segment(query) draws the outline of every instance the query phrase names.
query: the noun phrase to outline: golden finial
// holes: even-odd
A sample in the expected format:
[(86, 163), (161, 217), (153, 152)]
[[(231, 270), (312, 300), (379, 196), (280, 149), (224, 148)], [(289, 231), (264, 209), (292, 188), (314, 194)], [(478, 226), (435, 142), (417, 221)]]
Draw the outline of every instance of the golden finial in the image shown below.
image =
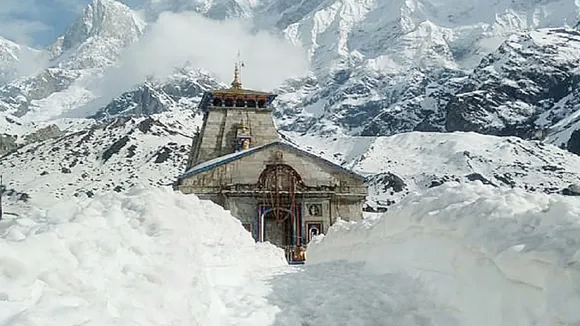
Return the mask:
[(239, 75), (239, 70), (238, 63), (235, 64), (234, 75), (234, 79), (232, 83), (231, 84), (234, 89), (241, 89), (241, 83)]
[(241, 89), (242, 84), (241, 82), (240, 71), (243, 66), (244, 68), (244, 63), (241, 61), (240, 56), (240, 51), (238, 50), (238, 59), (236, 63), (235, 64), (234, 75), (234, 79), (231, 85), (235, 89)]
[(241, 124), (241, 128), (243, 131), (247, 131), (247, 127), (246, 120), (242, 119)]

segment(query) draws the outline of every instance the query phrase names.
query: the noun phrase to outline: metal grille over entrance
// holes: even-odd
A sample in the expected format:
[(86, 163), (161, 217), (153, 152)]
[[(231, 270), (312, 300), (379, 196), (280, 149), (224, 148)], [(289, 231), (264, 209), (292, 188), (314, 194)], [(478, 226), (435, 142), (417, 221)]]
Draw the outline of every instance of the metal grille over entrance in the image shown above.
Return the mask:
[(282, 247), (293, 252), (301, 243), (301, 233), (300, 206), (296, 198), (296, 190), (304, 185), (300, 176), (291, 166), (284, 164), (272, 164), (265, 167), (258, 180), (258, 188), (263, 191), (263, 195), (260, 212), (259, 221), (260, 228), (259, 233), (259, 239), (262, 241), (269, 241), (277, 246)]

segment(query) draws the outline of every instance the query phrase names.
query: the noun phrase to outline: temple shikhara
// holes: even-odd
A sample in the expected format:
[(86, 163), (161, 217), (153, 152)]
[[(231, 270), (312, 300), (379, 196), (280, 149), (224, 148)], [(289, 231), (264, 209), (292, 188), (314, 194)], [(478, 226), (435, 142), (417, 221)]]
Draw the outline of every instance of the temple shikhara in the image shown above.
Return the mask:
[(209, 91), (204, 94), (200, 106), (204, 115), (202, 128), (194, 138), (185, 173), (178, 178), (175, 188), (186, 194), (192, 193), (203, 199), (208, 199), (224, 207), (240, 220), (256, 241), (268, 241), (285, 249), (290, 262), (305, 260), (302, 253), (312, 236), (324, 232), (339, 218), (346, 220), (358, 220), (362, 218), (362, 207), (367, 194), (367, 188), (362, 176), (294, 146), (281, 140), (275, 126), (270, 105), (277, 95), (242, 88), (240, 77), (239, 64), (236, 64), (232, 88)]

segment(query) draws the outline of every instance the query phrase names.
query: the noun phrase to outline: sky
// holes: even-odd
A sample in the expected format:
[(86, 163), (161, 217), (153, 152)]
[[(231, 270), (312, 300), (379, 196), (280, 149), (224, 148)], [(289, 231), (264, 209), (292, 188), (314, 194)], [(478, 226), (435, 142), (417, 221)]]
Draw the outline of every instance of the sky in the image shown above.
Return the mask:
[[(0, 35), (15, 42), (35, 47), (43, 47), (52, 43), (58, 36), (62, 35), (68, 26), (72, 24), (85, 7), (92, 0), (0, 0)], [(124, 0), (123, 2), (131, 6), (138, 4), (140, 0)]]

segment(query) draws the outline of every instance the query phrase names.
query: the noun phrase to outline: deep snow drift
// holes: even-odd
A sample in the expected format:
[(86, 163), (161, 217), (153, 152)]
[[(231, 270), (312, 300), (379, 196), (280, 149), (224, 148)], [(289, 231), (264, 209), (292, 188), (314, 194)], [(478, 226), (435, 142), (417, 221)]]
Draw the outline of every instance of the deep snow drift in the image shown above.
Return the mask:
[(578, 198), (525, 192), (520, 189), (495, 188), (477, 182), (469, 184), (448, 183), (421, 193), (412, 193), (382, 216), (369, 214), (362, 222), (339, 222), (309, 246), (306, 266), (287, 266), (281, 250), (269, 244), (256, 244), (238, 221), (216, 204), (164, 188), (136, 187), (125, 193), (112, 192), (92, 198), (73, 198), (53, 206), (33, 199), (29, 203), (39, 207), (20, 212), (20, 218), (0, 220), (0, 326), (67, 325), (209, 325), (286, 326), (319, 325), (456, 326), (529, 326), (580, 325), (580, 202)]
[[(471, 184), (449, 183), (421, 194), (412, 194), (379, 218), (371, 218), (358, 223), (340, 221), (331, 228), (326, 236), (319, 237), (310, 244), (307, 253), (307, 268), (342, 261), (363, 264), (366, 275), (410, 275), (429, 292), (429, 297), (436, 302), (449, 304), (460, 325), (478, 326), (491, 325), (550, 325), (580, 325), (580, 199), (535, 193), (527, 193), (520, 189), (499, 189), (476, 182)], [(366, 303), (370, 305), (382, 299), (370, 294)]]
[(287, 265), (282, 251), (269, 244), (256, 244), (237, 219), (213, 203), (177, 193), (165, 188), (137, 187), (123, 194), (113, 192), (93, 198), (73, 198), (46, 209), (32, 209), (20, 218), (0, 221), (0, 325), (124, 325), (256, 325), (256, 321), (266, 324), (272, 321), (279, 309), (260, 299), (268, 293), (268, 288), (256, 277), (260, 271)]

